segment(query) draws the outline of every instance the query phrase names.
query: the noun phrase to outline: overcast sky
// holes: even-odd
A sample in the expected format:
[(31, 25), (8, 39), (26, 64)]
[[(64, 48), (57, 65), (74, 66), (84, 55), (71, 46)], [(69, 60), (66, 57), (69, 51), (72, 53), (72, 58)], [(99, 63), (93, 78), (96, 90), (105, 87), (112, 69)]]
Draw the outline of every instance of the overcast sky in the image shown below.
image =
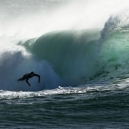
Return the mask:
[(3, 19), (9, 17), (15, 17), (19, 15), (25, 14), (26, 12), (26, 14), (38, 12), (46, 12), (51, 11), (58, 7), (59, 5), (67, 3), (67, 2), (71, 0), (0, 0), (0, 19)]

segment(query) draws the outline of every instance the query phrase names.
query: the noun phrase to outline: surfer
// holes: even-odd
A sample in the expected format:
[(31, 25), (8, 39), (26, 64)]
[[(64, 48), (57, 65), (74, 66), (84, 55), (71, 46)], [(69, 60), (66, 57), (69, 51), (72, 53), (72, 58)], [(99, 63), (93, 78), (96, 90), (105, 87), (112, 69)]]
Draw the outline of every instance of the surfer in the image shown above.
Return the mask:
[(17, 81), (21, 81), (26, 80), (27, 84), (30, 86), (31, 86), (29, 82), (28, 81), (29, 79), (35, 76), (39, 77), (38, 78), (38, 84), (40, 81), (40, 75), (36, 74), (33, 72), (23, 75), (23, 77), (18, 79)]

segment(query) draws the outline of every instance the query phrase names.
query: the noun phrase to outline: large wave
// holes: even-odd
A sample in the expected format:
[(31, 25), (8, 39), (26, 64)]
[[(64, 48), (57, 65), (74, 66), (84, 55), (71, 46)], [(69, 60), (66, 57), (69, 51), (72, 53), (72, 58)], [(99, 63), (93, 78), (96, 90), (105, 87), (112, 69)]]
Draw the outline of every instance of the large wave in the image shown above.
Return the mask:
[(116, 78), (120, 78), (125, 76), (128, 77), (128, 73), (129, 65), (128, 67), (129, 58), (128, 56), (129, 52), (128, 47), (129, 49), (128, 40), (128, 25), (121, 25), (120, 24), (118, 28), (118, 22), (116, 22), (116, 17), (111, 18), (106, 22), (105, 27), (102, 31), (98, 30), (76, 31), (65, 31), (51, 32), (43, 35), (38, 38), (34, 38), (26, 41), (26, 42), (13, 45), (6, 47), (1, 51), (0, 66), (0, 71), (1, 89), (16, 90), (22, 89), (23, 90), (29, 90), (29, 87), (26, 86), (26, 84), (22, 83), (17, 84), (17, 78), (21, 76), (27, 72), (33, 71), (41, 75), (41, 83), (37, 84), (36, 78), (31, 80), (32, 85), (32, 90), (40, 90), (46, 88), (54, 88), (60, 85), (65, 86), (82, 84), (88, 82), (88, 81), (93, 82), (99, 80), (99, 82), (106, 80), (110, 80)]
[[(55, 88), (59, 86), (75, 86), (80, 84), (89, 83), (99, 83), (107, 81), (112, 81), (112, 79), (120, 80), (128, 77), (129, 62), (128, 53), (129, 55), (128, 34), (128, 13), (119, 14), (109, 17), (112, 12), (116, 12), (113, 6), (109, 11), (100, 13), (98, 9), (98, 5), (94, 6), (96, 4), (92, 1), (86, 3), (87, 10), (85, 13), (85, 18), (81, 16), (83, 11), (84, 13), (84, 8), (78, 8), (78, 4), (85, 5), (77, 1), (69, 5), (67, 10), (62, 6), (52, 13), (54, 14), (48, 13), (50, 16), (43, 15), (44, 18), (42, 18), (42, 12), (39, 13), (37, 12), (33, 15), (29, 13), (29, 16), (34, 16), (33, 21), (28, 19), (28, 15), (24, 16), (24, 20), (21, 18), (17, 18), (16, 21), (10, 20), (10, 24), (6, 24), (0, 23), (0, 26), (4, 25), (5, 29), (2, 34), (0, 30), (0, 42), (1, 40), (0, 49), (0, 89), (5, 90), (30, 90), (30, 89), (25, 82), (18, 83), (17, 79), (22, 76), (26, 73), (33, 71), (41, 75), (41, 83), (37, 84), (37, 78), (30, 79), (31, 86), (31, 90), (38, 90)], [(76, 15), (72, 15), (76, 12), (72, 12), (72, 8), (79, 9)], [(100, 0), (101, 4), (99, 7), (103, 10), (105, 4)], [(123, 6), (118, 6), (117, 11), (122, 9), (126, 4), (120, 4)], [(21, 23), (23, 22), (22, 27), (18, 25), (13, 26), (16, 22)], [(107, 2), (108, 5), (115, 3), (111, 1)], [(97, 14), (93, 16), (94, 12), (93, 7)], [(50, 26), (46, 27), (46, 22)], [(12, 26), (10, 30), (8, 26)], [(27, 24), (29, 29), (27, 31)], [(76, 30), (73, 30), (74, 26)], [(42, 33), (42, 36), (39, 35)], [(93, 29), (98, 28), (100, 29)]]
[(127, 78), (128, 76), (128, 71), (129, 67), (128, 64), (129, 60), (128, 56), (129, 52), (128, 47), (129, 49), (128, 38), (128, 30), (127, 17), (122, 19), (121, 17), (116, 16), (114, 17), (110, 17), (108, 21), (105, 23), (105, 27), (102, 31), (98, 30), (94, 30), (80, 31), (75, 32), (68, 31), (48, 33), (36, 39), (29, 40), (24, 43), (25, 48), (37, 58), (40, 60), (45, 60), (51, 63), (53, 66), (54, 71), (64, 80), (61, 84), (62, 85), (77, 85), (82, 83), (86, 83), (87, 81), (94, 82), (99, 80), (100, 82), (105, 81), (110, 81), (113, 79), (118, 79)]
[(94, 66), (94, 62), (95, 64), (98, 53), (98, 47), (99, 47), (98, 43), (99, 33), (94, 31), (80, 32), (76, 32), (67, 31), (63, 32), (55, 32), (46, 34), (40, 37), (34, 42), (30, 40), (25, 43), (24, 45), (26, 48), (28, 50), (37, 58), (41, 60), (46, 60), (52, 64), (55, 71), (61, 78), (65, 79), (65, 85), (76, 84), (82, 83), (84, 79), (92, 77), (96, 72), (96, 68)]

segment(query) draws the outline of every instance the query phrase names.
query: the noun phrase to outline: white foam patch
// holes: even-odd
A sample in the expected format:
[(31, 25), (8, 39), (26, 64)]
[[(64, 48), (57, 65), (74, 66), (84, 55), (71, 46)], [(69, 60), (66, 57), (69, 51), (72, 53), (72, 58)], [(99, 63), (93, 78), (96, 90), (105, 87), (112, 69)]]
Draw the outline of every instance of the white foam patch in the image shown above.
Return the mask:
[(13, 91), (8, 91), (0, 90), (0, 99), (15, 99), (19, 98), (17, 99), (28, 98), (39, 97), (43, 97), (51, 95), (58, 95), (75, 94), (87, 94), (91, 93), (89, 94), (103, 93), (113, 91), (118, 91), (123, 90), (129, 87), (128, 83), (120, 83), (118, 84), (110, 84), (112, 85), (106, 84), (100, 84), (96, 85), (94, 84), (88, 85), (84, 85), (77, 87), (63, 87), (59, 86), (58, 88), (51, 90), (45, 90), (33, 92), (31, 91), (23, 92), (25, 91), (17, 91), (19, 92)]

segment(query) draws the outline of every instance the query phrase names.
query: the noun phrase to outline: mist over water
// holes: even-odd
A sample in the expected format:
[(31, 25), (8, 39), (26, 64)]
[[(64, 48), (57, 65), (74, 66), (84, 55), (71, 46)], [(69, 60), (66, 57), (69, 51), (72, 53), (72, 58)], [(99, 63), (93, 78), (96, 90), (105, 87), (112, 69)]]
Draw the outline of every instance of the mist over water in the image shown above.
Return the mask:
[[(56, 88), (61, 85), (62, 86), (70, 86), (76, 85), (83, 84), (89, 81), (93, 83), (94, 82), (100, 82), (103, 80), (109, 80), (114, 77), (114, 78), (118, 78), (121, 73), (126, 73), (126, 76), (128, 76), (128, 72), (126, 72), (128, 68), (128, 31), (128, 18), (129, 14), (127, 0), (111, 0), (107, 1), (97, 0), (96, 1), (90, 0), (83, 1), (75, 0), (76, 1), (68, 0), (67, 1), (61, 0), (39, 0), (35, 1), (31, 0), (25, 1), (16, 0), (4, 1), (0, 0), (0, 5), (0, 56), (0, 83), (1, 81), (0, 89), (5, 90), (30, 90), (30, 89), (25, 82), (17, 83), (17, 79), (22, 76), (26, 73), (33, 71), (41, 75), (41, 82), (39, 85), (36, 78), (30, 79), (30, 83), (32, 84), (31, 90), (37, 90)], [(123, 71), (122, 69), (126, 69)]]

